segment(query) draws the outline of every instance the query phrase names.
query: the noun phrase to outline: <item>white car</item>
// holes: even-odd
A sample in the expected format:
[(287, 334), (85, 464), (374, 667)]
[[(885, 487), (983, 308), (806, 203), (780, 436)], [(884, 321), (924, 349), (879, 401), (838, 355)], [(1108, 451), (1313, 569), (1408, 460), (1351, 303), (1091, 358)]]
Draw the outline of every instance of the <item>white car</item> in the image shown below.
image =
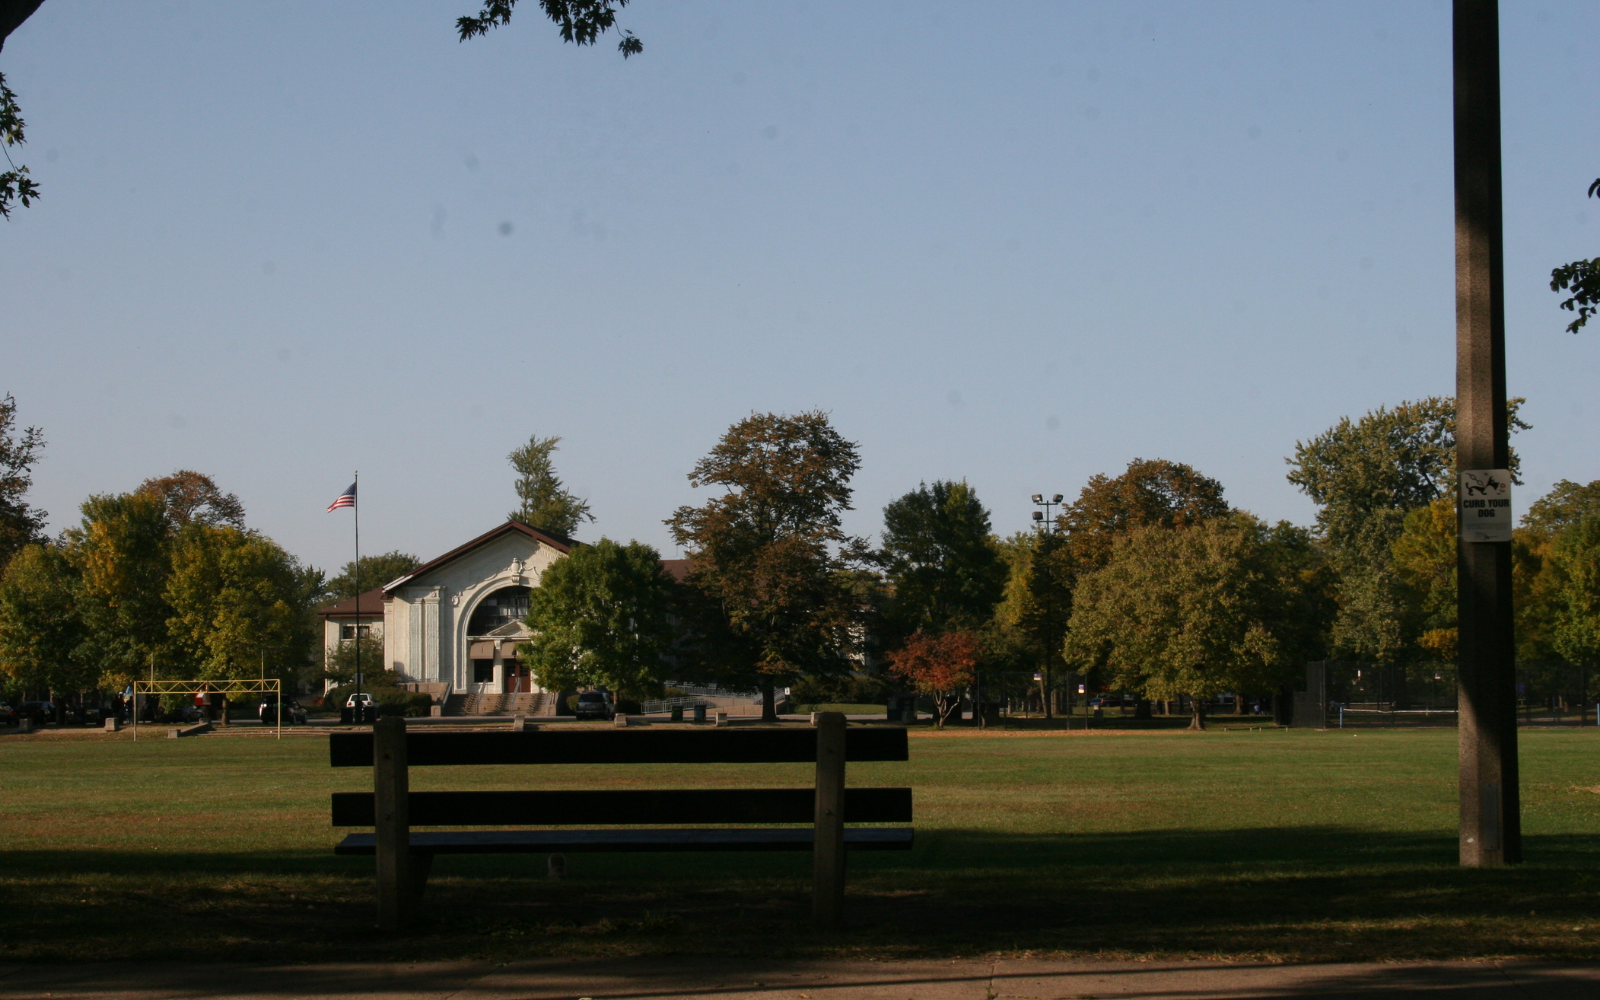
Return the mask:
[(358, 706), (370, 706), (376, 704), (375, 700), (368, 692), (355, 692), (348, 699), (345, 707), (350, 708), (354, 708)]

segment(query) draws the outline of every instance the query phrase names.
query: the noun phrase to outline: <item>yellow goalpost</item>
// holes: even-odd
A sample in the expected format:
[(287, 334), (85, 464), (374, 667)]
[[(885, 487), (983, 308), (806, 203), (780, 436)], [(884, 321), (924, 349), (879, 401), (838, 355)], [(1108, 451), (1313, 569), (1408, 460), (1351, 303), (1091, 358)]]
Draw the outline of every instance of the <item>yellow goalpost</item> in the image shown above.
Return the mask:
[(130, 714), (134, 740), (137, 740), (139, 696), (143, 694), (148, 696), (209, 694), (240, 695), (275, 693), (277, 707), (276, 738), (281, 739), (283, 712), (282, 684), (278, 678), (253, 680), (154, 680), (133, 682), (133, 701)]

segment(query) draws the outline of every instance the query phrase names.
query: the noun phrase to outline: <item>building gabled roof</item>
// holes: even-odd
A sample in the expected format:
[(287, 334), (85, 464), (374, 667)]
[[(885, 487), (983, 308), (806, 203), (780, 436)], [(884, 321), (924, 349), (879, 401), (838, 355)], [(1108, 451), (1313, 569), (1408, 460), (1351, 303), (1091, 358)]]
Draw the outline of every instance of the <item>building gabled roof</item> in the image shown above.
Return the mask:
[(315, 611), (317, 615), (325, 618), (340, 617), (371, 617), (381, 620), (383, 616), (384, 590), (380, 587), (366, 592), (356, 597), (322, 606)]
[(386, 595), (410, 581), (465, 555), (507, 534), (519, 533), (541, 544), (548, 545), (565, 555), (581, 543), (533, 528), (516, 521), (508, 520), (495, 528), (440, 556), (421, 565), (411, 572), (384, 585), (381, 590)]

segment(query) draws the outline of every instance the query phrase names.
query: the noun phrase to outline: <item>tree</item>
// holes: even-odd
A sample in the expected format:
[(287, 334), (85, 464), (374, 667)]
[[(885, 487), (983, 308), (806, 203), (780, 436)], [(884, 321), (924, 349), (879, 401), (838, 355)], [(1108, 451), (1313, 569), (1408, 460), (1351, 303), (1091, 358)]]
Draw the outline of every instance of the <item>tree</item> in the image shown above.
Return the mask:
[(572, 538), (578, 525), (585, 521), (594, 521), (588, 504), (566, 489), (554, 470), (550, 455), (558, 449), (559, 437), (541, 438), (534, 434), (527, 444), (512, 451), (507, 458), (518, 475), (515, 487), (521, 506), (507, 517), (564, 539)]
[(1406, 633), (1402, 641), (1410, 641), (1434, 659), (1443, 662), (1455, 662), (1457, 647), (1457, 514), (1454, 500), (1442, 496), (1425, 507), (1416, 508), (1406, 515), (1402, 535), (1393, 543), (1392, 554), (1405, 612), (1402, 619)]
[(135, 492), (156, 497), (162, 501), (166, 515), (174, 527), (179, 529), (192, 523), (211, 526), (228, 525), (241, 530), (245, 529), (243, 504), (235, 494), (222, 492), (209, 476), (190, 470), (178, 470), (168, 476), (151, 478), (142, 483)]
[[(1558, 293), (1570, 290), (1572, 294), (1560, 303), (1560, 308), (1577, 313), (1576, 317), (1567, 328), (1568, 332), (1575, 334), (1583, 327), (1600, 306), (1600, 258), (1580, 260), (1555, 268), (1551, 275), (1551, 290)], [(1595, 197), (1600, 196), (1600, 179), (1596, 179), (1588, 189), (1588, 196)]]
[(77, 609), (78, 576), (62, 551), (54, 546), (34, 544), (23, 547), (6, 566), (0, 580), (0, 687), (11, 693), (27, 691), (77, 692), (94, 687), (98, 679), (79, 654), (85, 633)]
[(102, 687), (122, 687), (136, 677), (144, 677), (158, 657), (164, 671), (172, 651), (167, 623), (172, 611), (164, 596), (171, 563), (170, 528), (161, 499), (146, 494), (92, 495), (82, 506), (82, 524), (65, 532), (69, 559), (80, 576), (78, 607), (85, 629), (84, 655), (99, 664)]
[(1600, 514), (1589, 514), (1563, 532), (1553, 545), (1550, 559), (1561, 578), (1553, 644), (1569, 662), (1588, 664), (1600, 659)]
[(24, 499), (32, 484), (31, 470), (45, 444), (41, 430), (36, 427), (27, 427), (18, 438), (15, 433), (16, 401), (8, 393), (0, 402), (0, 570), (22, 546), (43, 541), (45, 512), (29, 506)]
[(988, 622), (1004, 592), (1006, 571), (991, 532), (989, 514), (966, 481), (950, 482), (940, 480), (907, 493), (884, 508), (883, 549), (876, 555), (891, 588), (884, 614), (891, 633), (890, 644), (919, 630), (933, 634), (976, 629)]
[(1289, 664), (1280, 634), (1286, 606), (1263, 524), (1243, 513), (1224, 518), (1213, 518), (1187, 528), (1148, 527), (1134, 532), (1117, 541), (1106, 566), (1079, 579), (1067, 643), (1069, 653), (1077, 662), (1101, 661), (1112, 673), (1118, 685), (1158, 699), (1189, 695), (1194, 709), (1190, 728), (1204, 729), (1204, 703), (1223, 691), (1242, 691), (1281, 675)]
[(1183, 463), (1135, 458), (1122, 475), (1113, 479), (1098, 473), (1089, 480), (1074, 503), (1064, 509), (1058, 520), (1077, 566), (1085, 571), (1105, 565), (1116, 539), (1138, 528), (1150, 526), (1180, 527), (1229, 513), (1230, 509), (1223, 497), (1223, 485)]
[[(1393, 564), (1392, 546), (1404, 531), (1406, 514), (1452, 492), (1455, 475), (1455, 403), (1450, 397), (1432, 397), (1370, 411), (1357, 422), (1343, 417), (1336, 426), (1307, 442), (1297, 442), (1288, 479), (1318, 504), (1317, 527), (1319, 538), (1328, 545), (1339, 580), (1340, 611), (1332, 632), (1334, 649), (1364, 658), (1392, 661), (1404, 648), (1404, 600)], [(1508, 422), (1512, 431), (1530, 429), (1517, 415), (1523, 399), (1508, 399)], [(1514, 481), (1520, 462), (1513, 451), (1509, 460)]]
[(0, 172), (0, 217), (9, 218), (12, 202), (19, 200), (23, 207), (31, 207), (31, 202), (39, 197), (38, 185), (31, 179), (27, 165), (19, 167), (11, 160), (9, 147), (25, 144), (25, 123), (21, 117), (15, 94), (5, 83), (4, 75), (0, 73), (0, 151), (4, 151), (9, 169)]
[(334, 601), (343, 601), (357, 596), (357, 581), (364, 592), (386, 584), (408, 574), (421, 565), (421, 560), (415, 555), (396, 550), (387, 553), (360, 557), (359, 565), (354, 561), (345, 564), (339, 575), (327, 581), (324, 587), (325, 598)]
[(907, 680), (921, 693), (935, 699), (936, 723), (941, 728), (960, 703), (961, 692), (974, 682), (980, 646), (972, 632), (948, 632), (940, 634), (929, 634), (918, 631), (908, 638), (899, 649), (887, 654), (890, 672)]
[[(599, 36), (614, 27), (617, 10), (626, 6), (629, 0), (538, 0), (542, 10), (558, 27), (563, 40), (580, 46), (594, 44)], [(464, 41), (509, 23), (516, 0), (486, 0), (478, 15), (458, 17), (457, 24), (460, 39)], [(642, 51), (643, 45), (631, 32), (624, 30), (618, 48), (625, 59)]]
[(307, 570), (272, 540), (231, 527), (192, 523), (180, 530), (172, 545), (171, 571), (164, 592), (172, 613), (166, 625), (196, 678), (230, 680), (253, 678), (264, 672), (289, 681), (309, 659), (315, 638), (315, 626), (310, 613), (320, 587), (320, 574)]
[(683, 606), (707, 668), (731, 682), (759, 684), (764, 694), (764, 718), (775, 719), (774, 687), (805, 675), (828, 676), (848, 671), (862, 614), (847, 570), (863, 556), (864, 544), (842, 532), (842, 513), (850, 508), (850, 480), (859, 467), (858, 446), (839, 435), (821, 410), (793, 415), (755, 414), (733, 425), (689, 475), (691, 486), (721, 486), (726, 492), (699, 507), (681, 506), (667, 522), (676, 542), (690, 555), (689, 594)]
[(1073, 588), (1077, 573), (1070, 548), (1063, 543), (1057, 532), (1048, 528), (1034, 532), (1019, 532), (999, 545), (1008, 573), (1002, 600), (997, 607), (985, 646), (993, 659), (1004, 659), (1038, 673), (1042, 707), (1047, 718), (1053, 716), (1057, 676), (1065, 666), (1062, 657), (1062, 643), (1072, 611)]
[(1583, 486), (1570, 480), (1563, 479), (1555, 483), (1550, 492), (1530, 505), (1522, 520), (1522, 525), (1529, 529), (1557, 533), (1577, 524), (1590, 514), (1600, 513), (1600, 479)]
[(527, 624), (534, 638), (518, 647), (541, 686), (556, 691), (587, 686), (601, 686), (635, 695), (661, 694), (677, 630), (671, 619), (673, 580), (663, 569), (658, 551), (637, 541), (623, 545), (603, 537), (597, 544), (580, 546), (545, 570), (531, 594)]

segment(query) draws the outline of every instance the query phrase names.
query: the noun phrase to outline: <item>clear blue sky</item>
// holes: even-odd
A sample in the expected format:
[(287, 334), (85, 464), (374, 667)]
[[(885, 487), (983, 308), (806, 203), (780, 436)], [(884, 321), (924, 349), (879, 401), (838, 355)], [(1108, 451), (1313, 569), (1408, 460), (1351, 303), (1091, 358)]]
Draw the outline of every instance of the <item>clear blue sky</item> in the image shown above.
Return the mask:
[[(925, 479), (966, 477), (1007, 532), (1026, 526), (1033, 491), (1077, 493), (1087, 478), (1141, 457), (1185, 461), (1224, 482), (1229, 500), (1264, 517), (1310, 523), (1314, 508), (1284, 480), (1286, 454), (1345, 414), (1454, 389), (1449, 3), (634, 2), (622, 19), (646, 44), (642, 57), (563, 45), (532, 7), (489, 38), (458, 44), (452, 22), (477, 1), (221, 4), (48, 0), (0, 54), (29, 126), (24, 155), (45, 197), (0, 226), (0, 386), (50, 441), (32, 497), (61, 529), (83, 499), (183, 467), (205, 471), (246, 502), (249, 522), (320, 567), (350, 558), (349, 514), (323, 508), (361, 470), (363, 549), (434, 555), (496, 524), (514, 504), (505, 454), (534, 432), (564, 437), (557, 466), (600, 518), (579, 537), (638, 538), (671, 550), (662, 518), (698, 497), (685, 475), (729, 424), (753, 410), (825, 409), (863, 452), (852, 531), (877, 532), (883, 504)], [(1600, 169), (1600, 4), (1502, 4), (1509, 388), (1528, 398), (1521, 508), (1559, 478), (1600, 479), (1595, 378), (1600, 328), (1573, 338), (1547, 284), (1552, 266), (1600, 253), (1600, 203), (1584, 196)]]

